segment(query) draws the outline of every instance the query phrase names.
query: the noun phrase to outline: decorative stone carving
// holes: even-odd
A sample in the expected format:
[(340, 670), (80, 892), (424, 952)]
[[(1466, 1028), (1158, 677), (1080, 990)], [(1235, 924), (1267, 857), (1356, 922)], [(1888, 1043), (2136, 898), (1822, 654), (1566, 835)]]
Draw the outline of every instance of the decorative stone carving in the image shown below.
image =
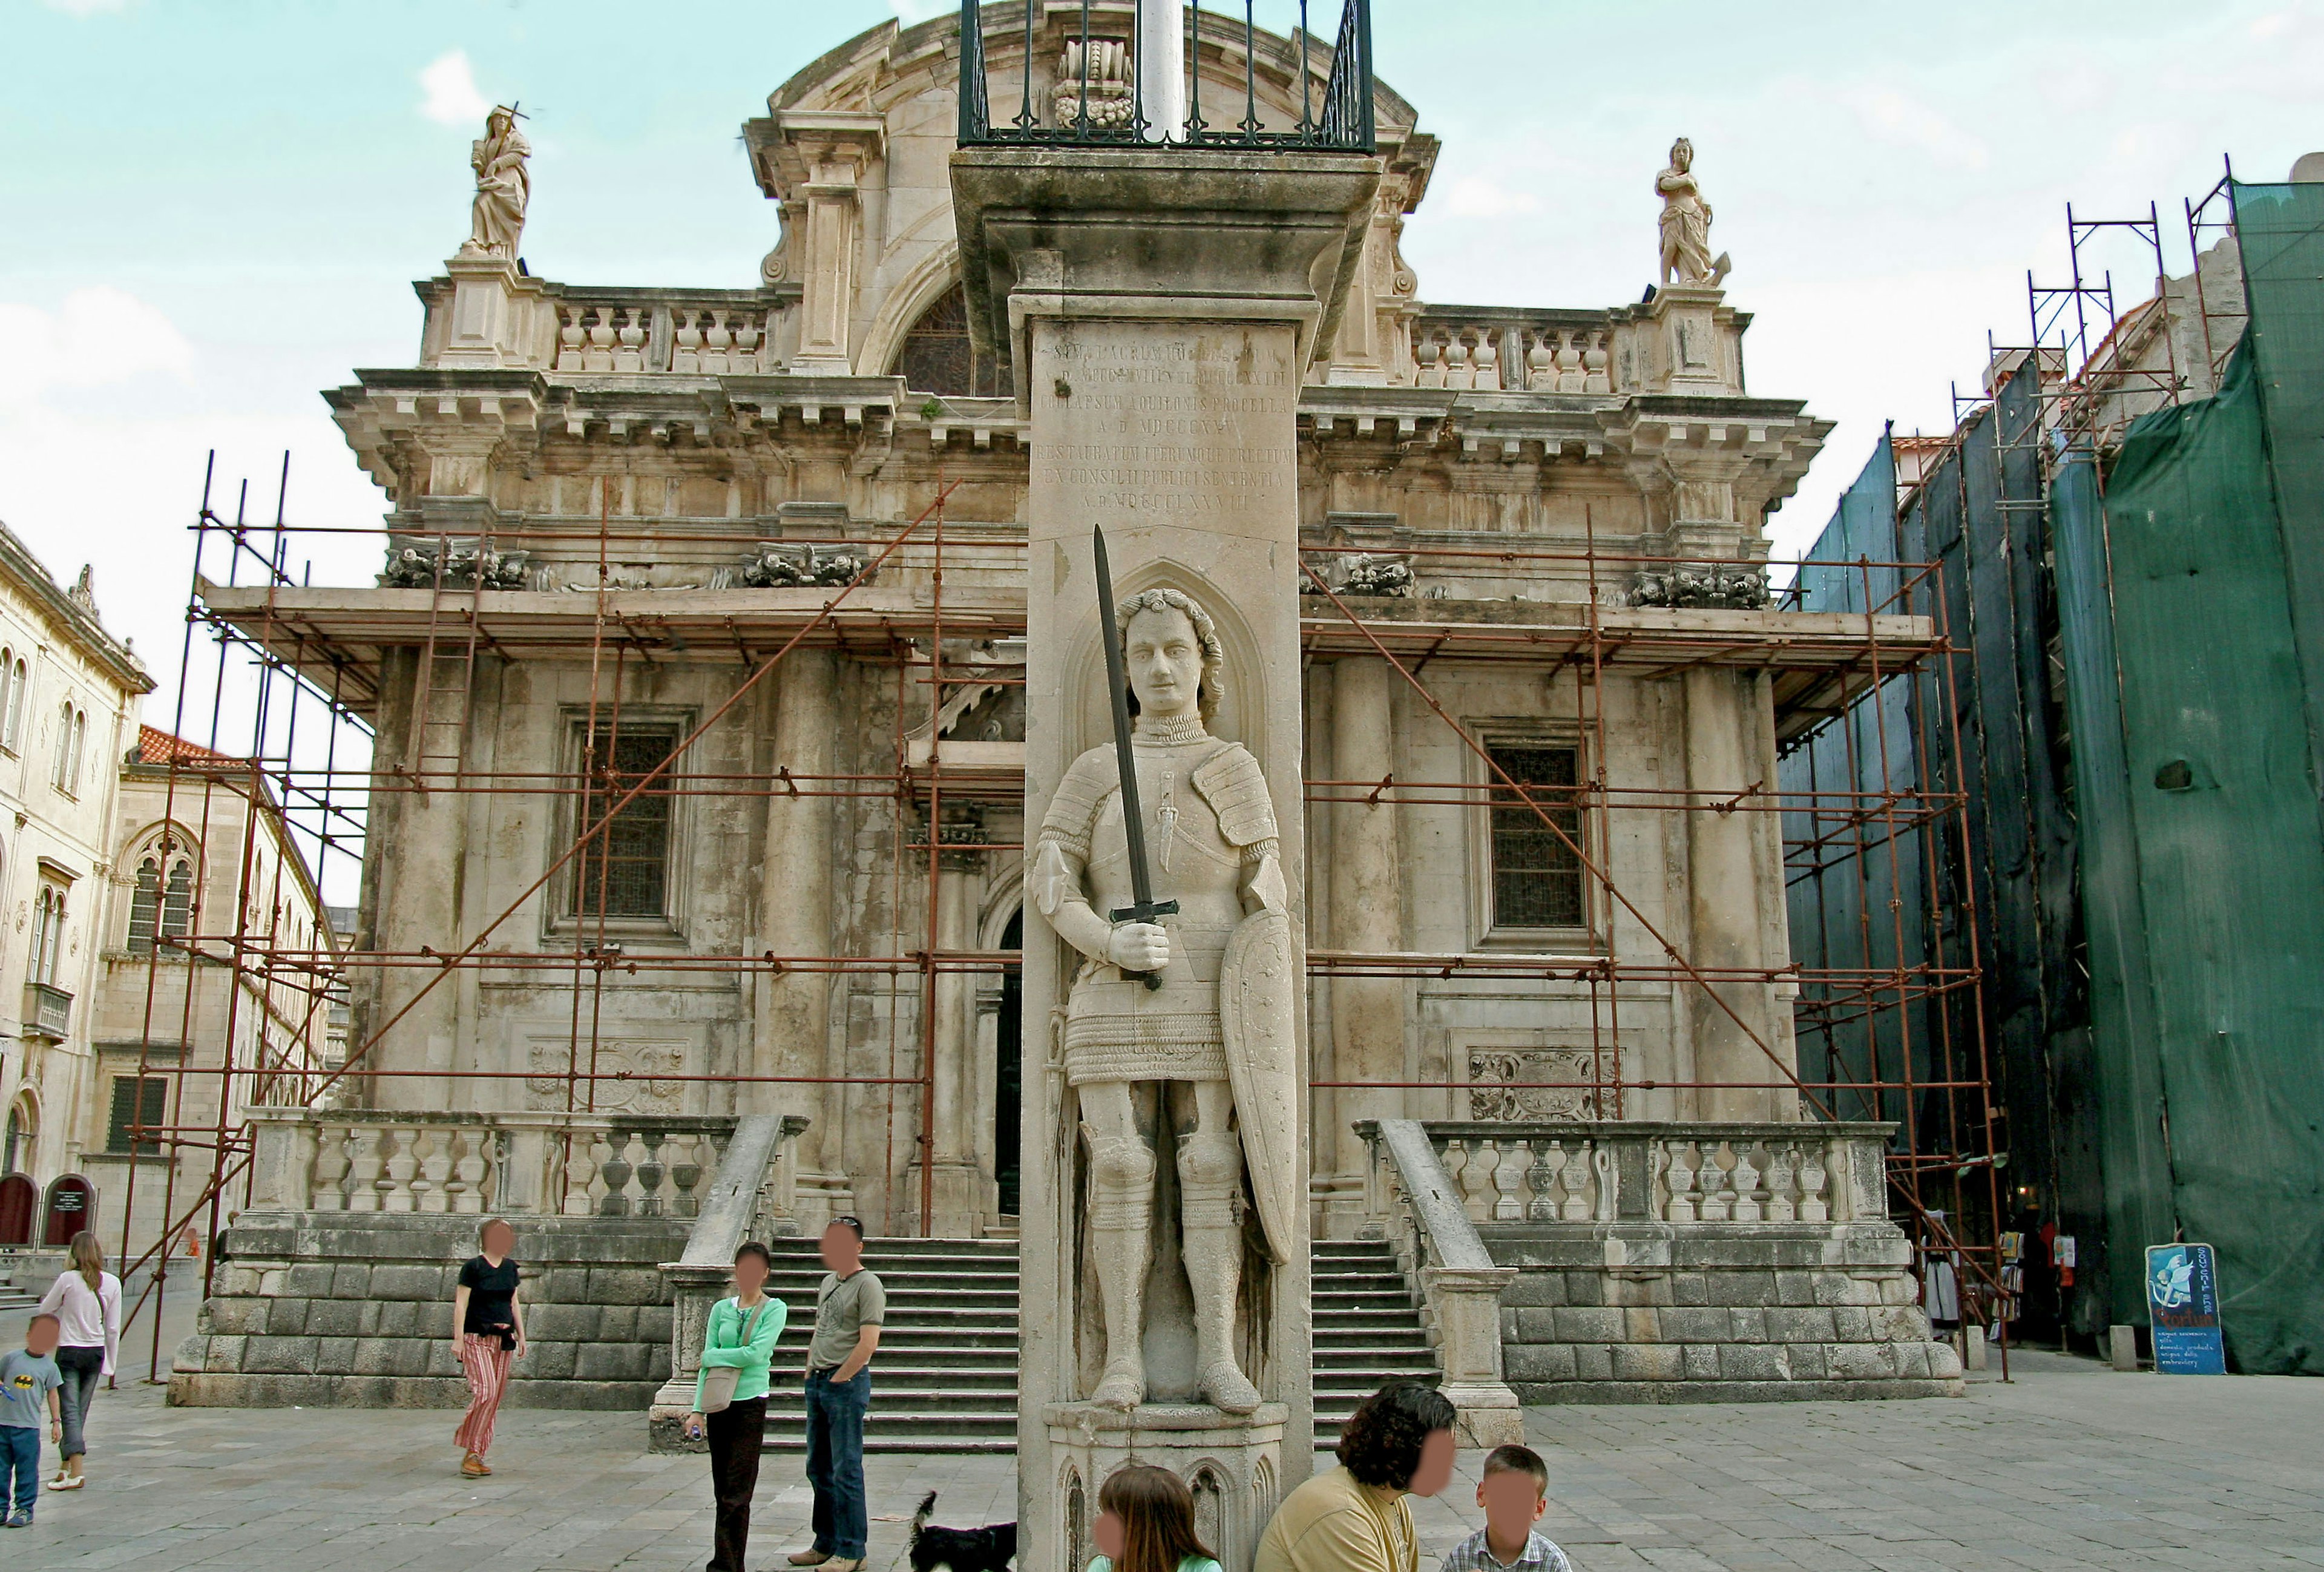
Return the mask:
[(438, 585), (438, 556), (442, 556), (441, 585), (446, 587), (514, 590), (526, 587), (529, 553), (521, 551), (503, 552), (484, 548), (455, 546), (446, 554), (434, 550), (410, 547), (392, 550), (378, 582), (383, 587), (430, 588)]
[(460, 248), (460, 256), (515, 259), (529, 201), (529, 143), (517, 126), (518, 112), (511, 106), (499, 106), (489, 113), (485, 135), (472, 144), (471, 163), (476, 177), (470, 237)]
[(1713, 214), (1691, 171), (1693, 152), (1691, 142), (1683, 136), (1672, 145), (1669, 165), (1656, 177), (1655, 189), (1665, 202), (1659, 222), (1661, 283), (1718, 288), (1731, 269), (1730, 258), (1723, 252), (1713, 259), (1710, 250), (1709, 230)]
[(739, 573), (740, 582), (749, 587), (841, 587), (855, 582), (863, 573), (868, 560), (861, 554), (846, 547), (826, 550), (812, 546), (763, 547), (745, 560)]
[[(1507, 1050), (1471, 1050), (1469, 1054), (1470, 1117), (1476, 1120), (1515, 1121), (1536, 1119), (1585, 1121), (1600, 1118), (1593, 1054), (1587, 1049), (1544, 1048)], [(1543, 1087), (1545, 1082), (1582, 1083), (1569, 1087)]]
[[(1334, 589), (1342, 596), (1370, 597), (1411, 597), (1416, 592), (1416, 578), (1409, 563), (1396, 558), (1360, 554), (1346, 559), (1343, 574)], [(1302, 594), (1322, 594), (1314, 581), (1303, 577), (1299, 587)]]
[(1630, 595), (1630, 604), (1639, 607), (1683, 608), (1765, 609), (1771, 601), (1763, 570), (1755, 565), (1708, 563), (1660, 568), (1637, 573)]
[[(1087, 42), (1086, 124), (1093, 130), (1122, 130), (1130, 126), (1134, 115), (1130, 47), (1122, 41), (1092, 39)], [(1080, 124), (1084, 112), (1084, 42), (1077, 37), (1067, 41), (1058, 67), (1057, 84), (1052, 95), (1056, 124), (1060, 126)]]
[(1266, 781), (1250, 752), (1206, 730), (1222, 692), (1223, 650), (1209, 615), (1183, 592), (1155, 588), (1129, 598), (1116, 614), (1138, 713), (1132, 748), (1152, 878), (1178, 910), (1159, 922), (1111, 922), (1105, 914), (1131, 905), (1132, 880), (1114, 747), (1086, 751), (1068, 769), (1045, 815), (1028, 878), (1030, 904), (1084, 959), (1073, 982), (1058, 1031), (1064, 1077), (1077, 1094), (1090, 1165), (1086, 1229), (1106, 1347), (1102, 1375), (1088, 1399), (1101, 1407), (1130, 1410), (1148, 1394), (1146, 1288), (1152, 1253), (1159, 1151), (1175, 1144), (1181, 1255), (1193, 1300), (1195, 1380), (1204, 1399), (1226, 1413), (1252, 1413), (1262, 1399), (1237, 1360), (1235, 1330), (1244, 1265), (1245, 1175), (1270, 1257), (1281, 1262), (1293, 1249), (1306, 1183), (1298, 1161), (1299, 1057), (1294, 1025), (1299, 968), (1293, 966), (1277, 830)]

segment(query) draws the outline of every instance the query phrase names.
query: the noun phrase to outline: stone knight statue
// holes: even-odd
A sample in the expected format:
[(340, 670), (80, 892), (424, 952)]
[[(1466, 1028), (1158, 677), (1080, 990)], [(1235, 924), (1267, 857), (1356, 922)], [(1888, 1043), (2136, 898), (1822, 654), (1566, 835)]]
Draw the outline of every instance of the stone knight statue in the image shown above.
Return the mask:
[(471, 162), (477, 180), (472, 212), (472, 236), (460, 248), (460, 255), (516, 258), (529, 199), (529, 143), (516, 125), (518, 115), (512, 106), (497, 106), (489, 113), (485, 136), (473, 143)]
[(1666, 285), (1674, 280), (1683, 286), (1719, 287), (1732, 266), (1725, 253), (1711, 257), (1708, 235), (1713, 214), (1691, 171), (1693, 152), (1691, 142), (1683, 136), (1673, 144), (1669, 166), (1656, 177), (1655, 188), (1665, 202), (1659, 223), (1660, 282)]
[[(1245, 1176), (1269, 1260), (1287, 1260), (1305, 1187), (1297, 1144), (1298, 1057), (1294, 1031), (1295, 974), (1276, 820), (1265, 775), (1249, 750), (1208, 733), (1222, 690), (1222, 650), (1211, 616), (1185, 593), (1159, 587), (1130, 597), (1112, 617), (1128, 690), (1114, 700), (1136, 719), (1118, 724), (1134, 766), (1133, 793), (1120, 789), (1125, 768), (1116, 746), (1086, 751), (1066, 770), (1043, 818), (1028, 876), (1033, 906), (1083, 958), (1063, 1013), (1062, 1061), (1087, 1150), (1087, 1249), (1102, 1311), (1106, 1358), (1091, 1401), (1120, 1410), (1145, 1401), (1144, 1308), (1157, 1201), (1157, 1151), (1175, 1145), (1182, 1256), (1193, 1301), (1195, 1381), (1203, 1398), (1225, 1412), (1251, 1412), (1261, 1395), (1236, 1358), (1236, 1315), (1244, 1262)], [(1149, 856), (1154, 903), (1132, 867), (1140, 851)], [(1125, 795), (1136, 804), (1142, 838), (1126, 830)], [(1141, 921), (1134, 901), (1170, 914)]]

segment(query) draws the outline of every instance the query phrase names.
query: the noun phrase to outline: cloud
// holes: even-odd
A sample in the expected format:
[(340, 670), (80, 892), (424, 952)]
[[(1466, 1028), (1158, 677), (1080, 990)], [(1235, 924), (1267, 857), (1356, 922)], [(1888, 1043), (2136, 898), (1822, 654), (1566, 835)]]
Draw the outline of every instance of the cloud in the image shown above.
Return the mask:
[(121, 11), (126, 8), (127, 0), (42, 0), (48, 8), (80, 17)]
[(1988, 150), (1982, 140), (1957, 125), (1938, 110), (1892, 88), (1866, 86), (1842, 90), (1838, 99), (1853, 112), (1865, 131), (1880, 141), (1924, 152), (1939, 164), (1982, 170), (1988, 162)]
[(0, 403), (19, 404), (35, 401), (51, 389), (93, 387), (160, 375), (183, 382), (192, 375), (193, 353), (190, 344), (161, 310), (116, 288), (96, 286), (72, 291), (54, 313), (29, 304), (0, 301), (0, 341), (12, 345), (12, 353), (0, 360)]
[(447, 125), (475, 125), (482, 122), (493, 106), (475, 84), (471, 63), (464, 50), (454, 49), (436, 59), (417, 74), (425, 96), (418, 109), (428, 119)]

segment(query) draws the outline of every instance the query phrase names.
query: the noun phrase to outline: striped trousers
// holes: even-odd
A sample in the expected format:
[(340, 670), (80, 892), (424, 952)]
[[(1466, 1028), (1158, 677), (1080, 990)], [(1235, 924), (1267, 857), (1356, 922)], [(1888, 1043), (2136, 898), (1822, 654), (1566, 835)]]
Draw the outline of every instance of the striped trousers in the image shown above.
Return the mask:
[(513, 1351), (502, 1346), (499, 1337), (465, 1335), (461, 1346), (461, 1364), (472, 1393), (470, 1405), (455, 1435), (456, 1445), (482, 1457), (491, 1445), (497, 1411), (507, 1387)]

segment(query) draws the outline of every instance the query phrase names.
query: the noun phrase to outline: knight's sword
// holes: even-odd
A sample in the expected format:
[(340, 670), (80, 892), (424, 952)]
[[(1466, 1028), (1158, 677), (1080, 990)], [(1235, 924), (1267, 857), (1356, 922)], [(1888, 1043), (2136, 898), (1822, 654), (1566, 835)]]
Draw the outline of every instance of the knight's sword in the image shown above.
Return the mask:
[[(1128, 688), (1107, 549), (1101, 527), (1093, 527), (1095, 572), (1126, 841), (1132, 883), (1133, 904), (1110, 912), (1111, 921), (1151, 923), (1162, 916), (1177, 914), (1179, 908), (1175, 899), (1157, 902), (1153, 899), (1133, 749)], [(1148, 989), (1159, 989), (1162, 979), (1157, 973), (1124, 973), (1140, 978)]]

